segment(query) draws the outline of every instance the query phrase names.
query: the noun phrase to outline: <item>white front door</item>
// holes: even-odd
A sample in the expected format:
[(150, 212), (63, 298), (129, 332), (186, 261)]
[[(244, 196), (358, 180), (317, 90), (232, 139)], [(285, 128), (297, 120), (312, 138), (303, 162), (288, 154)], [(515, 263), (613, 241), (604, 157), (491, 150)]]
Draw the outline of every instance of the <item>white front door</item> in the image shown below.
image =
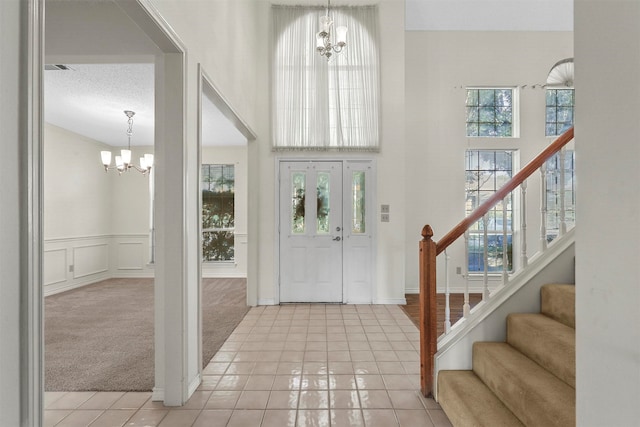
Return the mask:
[(343, 259), (342, 162), (318, 161), (282, 161), (280, 167), (280, 302), (343, 302)]

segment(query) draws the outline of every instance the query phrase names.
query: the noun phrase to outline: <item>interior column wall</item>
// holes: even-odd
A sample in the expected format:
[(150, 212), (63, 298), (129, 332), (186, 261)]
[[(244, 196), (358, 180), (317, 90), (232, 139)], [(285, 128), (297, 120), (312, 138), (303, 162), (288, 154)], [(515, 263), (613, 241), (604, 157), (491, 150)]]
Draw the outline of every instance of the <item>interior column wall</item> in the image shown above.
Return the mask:
[(576, 231), (576, 327), (577, 426), (625, 426), (636, 425), (640, 416), (640, 353), (640, 272), (638, 257), (640, 251), (640, 193), (637, 186), (640, 181), (640, 146), (637, 141), (640, 130), (640, 28), (640, 1), (609, 1), (575, 0), (576, 93), (576, 153), (579, 182), (576, 218), (578, 225)]
[(0, 46), (2, 57), (0, 64), (0, 91), (3, 101), (0, 105), (0, 127), (2, 131), (2, 154), (3, 164), (0, 170), (0, 198), (0, 276), (0, 380), (0, 425), (33, 427), (42, 425), (43, 386), (42, 310), (43, 300), (41, 284), (42, 229), (41, 210), (41, 120), (43, 3), (37, 0), (25, 1), (10, 0), (0, 2), (0, 27), (2, 31)]

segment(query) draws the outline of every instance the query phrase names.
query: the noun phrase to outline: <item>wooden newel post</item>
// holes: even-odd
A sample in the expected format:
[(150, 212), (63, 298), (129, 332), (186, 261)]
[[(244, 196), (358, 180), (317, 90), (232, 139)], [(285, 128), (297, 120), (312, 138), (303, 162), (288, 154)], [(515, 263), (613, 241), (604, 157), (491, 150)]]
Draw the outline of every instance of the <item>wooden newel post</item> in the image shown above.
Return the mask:
[(428, 397), (433, 395), (434, 377), (434, 357), (437, 350), (437, 318), (436, 287), (436, 254), (437, 249), (436, 244), (432, 239), (433, 235), (433, 230), (429, 225), (425, 225), (422, 230), (422, 240), (419, 245), (420, 251), (420, 352), (421, 378), (421, 391), (424, 396)]

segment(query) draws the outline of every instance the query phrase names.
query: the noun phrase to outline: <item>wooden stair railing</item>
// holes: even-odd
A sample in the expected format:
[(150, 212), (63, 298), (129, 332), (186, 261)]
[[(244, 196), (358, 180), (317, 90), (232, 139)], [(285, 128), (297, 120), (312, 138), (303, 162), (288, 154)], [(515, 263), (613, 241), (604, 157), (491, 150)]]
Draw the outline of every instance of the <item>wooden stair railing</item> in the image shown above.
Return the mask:
[(422, 230), (422, 240), (419, 245), (420, 254), (419, 258), (420, 268), (420, 354), (421, 376), (421, 392), (425, 397), (432, 396), (434, 383), (434, 360), (437, 349), (437, 338), (436, 269), (436, 257), (465, 233), (473, 225), (482, 218), (497, 204), (504, 199), (513, 191), (524, 183), (526, 179), (543, 166), (548, 159), (558, 152), (574, 138), (574, 131), (573, 126), (560, 136), (517, 173), (502, 187), (488, 199), (454, 227), (436, 243), (432, 240), (433, 231), (430, 225), (425, 225)]

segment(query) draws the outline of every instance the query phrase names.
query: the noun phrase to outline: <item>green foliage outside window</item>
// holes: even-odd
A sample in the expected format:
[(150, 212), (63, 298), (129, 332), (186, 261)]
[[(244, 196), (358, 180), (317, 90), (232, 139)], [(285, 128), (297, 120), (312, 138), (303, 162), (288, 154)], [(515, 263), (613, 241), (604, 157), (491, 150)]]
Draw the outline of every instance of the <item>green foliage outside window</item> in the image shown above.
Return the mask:
[(466, 108), (466, 135), (470, 137), (513, 137), (513, 89), (467, 89)]
[(235, 217), (234, 212), (235, 204), (234, 186), (235, 182), (234, 165), (202, 165), (202, 218), (203, 240), (203, 261), (230, 261), (234, 259), (234, 235)]
[(574, 124), (574, 89), (547, 89), (546, 94), (546, 117), (545, 136), (559, 136), (569, 129)]

